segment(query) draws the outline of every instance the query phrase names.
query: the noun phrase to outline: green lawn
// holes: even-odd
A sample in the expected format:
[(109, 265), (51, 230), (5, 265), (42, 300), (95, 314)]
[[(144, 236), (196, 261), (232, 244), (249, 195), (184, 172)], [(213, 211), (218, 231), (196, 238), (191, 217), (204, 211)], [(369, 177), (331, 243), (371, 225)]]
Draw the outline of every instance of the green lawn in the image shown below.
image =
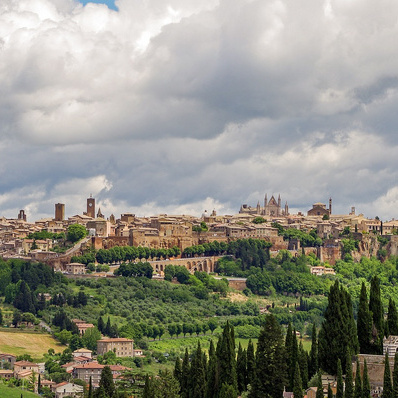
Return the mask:
[(20, 397), (27, 398), (36, 398), (39, 396), (31, 392), (14, 387), (8, 387), (1, 383), (0, 384), (0, 397), (5, 398), (22, 398)]

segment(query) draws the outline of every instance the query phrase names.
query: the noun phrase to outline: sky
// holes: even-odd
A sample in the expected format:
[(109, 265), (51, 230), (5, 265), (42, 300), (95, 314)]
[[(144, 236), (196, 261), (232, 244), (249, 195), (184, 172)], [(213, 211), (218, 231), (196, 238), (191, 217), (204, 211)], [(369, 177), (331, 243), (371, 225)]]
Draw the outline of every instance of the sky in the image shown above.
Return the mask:
[(353, 205), (358, 213), (387, 220), (398, 217), (398, 46), (398, 2), (390, 0), (371, 2), (356, 0), (144, 0), (116, 0), (114, 4), (80, 3), (74, 0), (1, 0), (0, 8), (0, 216), (15, 218), (22, 208), (30, 221), (54, 216), (54, 203), (66, 203), (66, 217), (84, 212), (87, 198), (92, 194), (106, 217), (128, 212), (143, 216), (162, 213), (200, 215), (206, 210), (224, 214), (236, 214), (243, 202), (253, 206), (274, 194), (288, 202), (291, 213), (309, 210), (315, 202), (327, 203), (333, 197), (333, 214), (347, 214)]

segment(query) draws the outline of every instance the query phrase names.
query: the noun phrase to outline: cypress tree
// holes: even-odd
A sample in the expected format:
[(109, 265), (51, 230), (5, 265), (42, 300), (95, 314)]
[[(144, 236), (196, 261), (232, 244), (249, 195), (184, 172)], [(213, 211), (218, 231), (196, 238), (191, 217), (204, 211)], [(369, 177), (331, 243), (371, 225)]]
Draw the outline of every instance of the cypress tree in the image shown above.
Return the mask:
[(328, 384), (328, 389), (327, 398), (334, 398), (333, 393), (332, 387), (331, 386), (329, 382)]
[(260, 333), (258, 340), (255, 363), (255, 375), (251, 386), (252, 388), (249, 395), (250, 398), (262, 398), (266, 396), (270, 398), (279, 398), (282, 394), (287, 381), (287, 372), (286, 353), (282, 331), (274, 315), (270, 314), (265, 317), (265, 323)]
[(375, 332), (373, 335), (372, 352), (374, 354), (381, 354), (383, 349), (382, 345), (383, 341), (384, 331), (383, 327), (384, 323), (384, 313), (382, 304), (381, 299), (379, 278), (375, 275), (371, 280), (370, 294), (369, 305), (369, 310), (371, 311), (373, 319), (373, 324)]
[(190, 389), (189, 398), (205, 398), (206, 388), (206, 384), (205, 371), (203, 361), (203, 356), (199, 340), (198, 343), (197, 348), (193, 356), (191, 365), (190, 378)]
[(309, 378), (310, 378), (315, 375), (318, 371), (318, 350), (317, 335), (316, 326), (314, 322), (312, 330), (312, 341), (310, 353), (309, 364)]
[[(289, 321), (288, 325), (285, 338), (285, 347), (287, 355), (287, 362), (290, 366), (292, 353), (293, 341), (293, 331), (291, 323)], [(290, 377), (290, 372), (289, 374), (289, 379)]]
[(364, 354), (367, 353), (371, 353), (372, 325), (372, 315), (369, 309), (369, 305), (367, 295), (365, 284), (366, 283), (362, 282), (361, 290), (360, 294), (358, 311), (357, 318), (357, 332), (360, 350), (360, 353)]
[(336, 398), (344, 398), (344, 386), (343, 382), (342, 371), (341, 361), (342, 360), (338, 359), (337, 364), (337, 385)]
[(237, 372), (238, 392), (240, 393), (246, 390), (247, 380), (247, 369), (246, 360), (247, 362), (246, 355), (246, 350), (243, 350), (240, 342), (239, 342), (237, 358)]
[(228, 385), (225, 383), (224, 383), (221, 388), (219, 398), (236, 398), (236, 392), (233, 386)]
[(317, 386), (316, 397), (314, 398), (324, 398), (323, 389), (322, 381), (322, 377), (320, 372), (318, 372), (317, 379)]
[(294, 374), (293, 387), (293, 394), (295, 398), (303, 398), (303, 392), (302, 381), (301, 379), (299, 366), (297, 362), (296, 363)]
[(177, 356), (175, 363), (174, 371), (173, 374), (174, 376), (180, 384), (181, 387), (182, 379), (182, 372), (181, 359), (178, 357)]
[(105, 327), (103, 331), (103, 334), (107, 336), (110, 336), (111, 332), (111, 325), (110, 318), (109, 316)]
[(210, 398), (214, 398), (218, 389), (218, 382), (217, 363), (217, 359), (213, 342), (211, 339), (210, 344), (209, 353), (209, 357), (207, 371), (207, 380), (206, 393), (206, 397)]
[(369, 380), (367, 364), (366, 360), (365, 358), (364, 363), (363, 377), (362, 394), (362, 398), (369, 398), (370, 396), (370, 380)]
[(232, 340), (233, 332), (230, 327), (228, 320), (224, 328), (222, 336), (217, 345), (216, 353), (217, 359), (217, 363), (219, 379), (219, 384), (221, 387), (224, 383), (235, 388), (237, 392), (237, 378), (236, 367), (235, 348), (235, 344)]
[(351, 361), (352, 359), (350, 354), (348, 352), (346, 360), (346, 368), (345, 387), (344, 398), (353, 398), (354, 396), (353, 376), (352, 371), (352, 366)]
[(304, 389), (306, 389), (308, 385), (308, 362), (309, 362), (308, 358), (308, 354), (306, 350), (304, 350), (302, 342), (300, 341), (298, 352), (298, 361), (300, 369), (300, 373), (302, 381), (302, 385)]
[(289, 368), (289, 391), (293, 391), (294, 379), (296, 363), (298, 363), (298, 349), (296, 331), (294, 330), (293, 329), (292, 340)]
[(388, 330), (389, 332), (386, 336), (391, 335), (395, 336), (398, 335), (398, 314), (395, 302), (391, 297), (389, 300), (387, 319)]
[(248, 384), (252, 385), (254, 377), (255, 377), (255, 362), (254, 345), (251, 340), (252, 339), (249, 339), (246, 357), (247, 357), (247, 384)]
[(394, 358), (394, 362), (393, 377), (393, 398), (398, 398), (398, 354), (396, 351)]
[(362, 398), (362, 385), (361, 376), (359, 359), (357, 359), (356, 370), (355, 382), (354, 397), (357, 398)]
[(116, 396), (116, 392), (115, 387), (113, 380), (113, 376), (111, 370), (109, 366), (105, 366), (102, 371), (101, 374), (100, 384), (99, 382), (100, 389), (102, 387), (104, 391), (106, 396), (110, 398)]
[[(92, 378), (90, 375), (89, 383), (88, 394), (88, 398), (93, 398), (93, 389), (92, 382)], [(145, 376), (148, 377), (148, 375)]]
[[(145, 384), (143, 392), (143, 398), (153, 398), (154, 395), (153, 386), (152, 380), (149, 378), (148, 374), (146, 374), (145, 379)], [(90, 383), (91, 381), (91, 376), (90, 378)]]
[(104, 324), (102, 317), (100, 316), (98, 319), (97, 326), (98, 330), (102, 333), (103, 333), (105, 325)]
[(385, 357), (385, 367), (384, 371), (383, 388), (382, 398), (392, 398), (393, 393), (392, 388), (391, 375), (389, 363), (388, 352), (386, 352)]
[(349, 294), (342, 288), (341, 289), (337, 280), (335, 284), (331, 286), (328, 301), (328, 306), (325, 312), (323, 321), (318, 340), (319, 366), (328, 373), (337, 374), (337, 368), (336, 358), (341, 359), (345, 363), (348, 350), (356, 355), (358, 348), (358, 343), (355, 322), (353, 316), (351, 299)]
[(182, 368), (182, 381), (180, 387), (181, 393), (181, 397), (184, 398), (188, 398), (189, 396), (189, 388), (190, 374), (190, 370), (189, 355), (188, 350), (186, 347), (185, 354), (183, 359)]

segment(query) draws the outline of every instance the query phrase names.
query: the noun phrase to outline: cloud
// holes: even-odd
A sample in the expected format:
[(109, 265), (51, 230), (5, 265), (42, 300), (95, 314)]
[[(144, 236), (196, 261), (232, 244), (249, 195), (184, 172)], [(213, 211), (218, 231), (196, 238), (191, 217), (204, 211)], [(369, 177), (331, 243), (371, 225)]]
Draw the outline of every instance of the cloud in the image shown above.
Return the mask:
[(335, 212), (346, 212), (353, 206), (387, 218), (396, 216), (393, 195), (397, 173), (396, 148), (398, 59), (396, 48), (390, 44), (398, 29), (394, 16), (398, 11), (398, 3), (386, 0), (376, 5), (360, 2), (331, 1), (239, 0), (232, 2), (224, 0), (180, 0), (135, 2), (120, 0), (116, 2), (118, 12), (100, 4), (82, 5), (72, 0), (3, 0), (0, 6), (0, 179), (0, 213), (12, 217), (19, 208), (28, 209), (30, 217), (52, 215), (54, 203), (65, 200), (68, 216), (84, 210), (86, 197), (93, 192), (105, 215), (133, 210), (138, 214), (189, 212), (198, 214), (216, 207), (217, 213), (238, 211), (241, 203), (256, 204), (265, 194), (278, 193), (294, 208), (306, 211), (314, 201), (325, 201), (333, 195)]

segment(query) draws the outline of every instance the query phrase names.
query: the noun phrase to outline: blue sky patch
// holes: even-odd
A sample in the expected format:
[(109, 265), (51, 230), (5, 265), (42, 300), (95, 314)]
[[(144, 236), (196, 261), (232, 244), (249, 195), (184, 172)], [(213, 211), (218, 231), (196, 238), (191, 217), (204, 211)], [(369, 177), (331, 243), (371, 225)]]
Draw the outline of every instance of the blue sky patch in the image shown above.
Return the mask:
[(118, 11), (118, 9), (115, 4), (115, 0), (78, 0), (84, 5), (87, 5), (85, 4), (89, 3), (106, 4), (110, 9)]

